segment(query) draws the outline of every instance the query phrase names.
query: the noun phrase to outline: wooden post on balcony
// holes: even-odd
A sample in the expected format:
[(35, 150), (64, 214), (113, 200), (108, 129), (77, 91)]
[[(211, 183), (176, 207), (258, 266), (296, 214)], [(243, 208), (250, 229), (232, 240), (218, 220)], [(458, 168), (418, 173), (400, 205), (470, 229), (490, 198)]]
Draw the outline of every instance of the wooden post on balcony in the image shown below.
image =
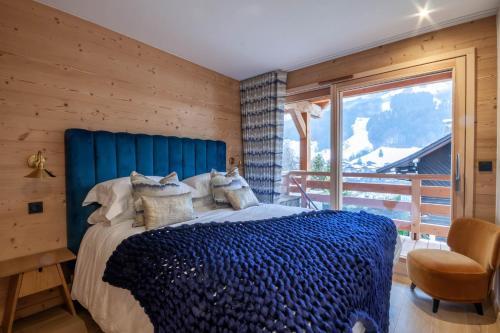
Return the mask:
[(309, 171), (310, 161), (310, 139), (311, 135), (310, 126), (311, 118), (309, 112), (305, 112), (298, 115), (298, 117), (301, 117), (303, 121), (302, 122), (304, 125), (304, 130), (303, 134), (300, 139), (300, 169), (302, 170)]
[(410, 237), (415, 240), (420, 239), (420, 234), (421, 212), (421, 179), (416, 179), (412, 178), (411, 181), (411, 223), (412, 221), (410, 232)]
[[(304, 191), (305, 192), (307, 192), (307, 177), (308, 177), (307, 173), (305, 173), (301, 175), (301, 178), (300, 185)], [(301, 205), (303, 208), (307, 208), (308, 204), (308, 201), (304, 194), (301, 191)]]

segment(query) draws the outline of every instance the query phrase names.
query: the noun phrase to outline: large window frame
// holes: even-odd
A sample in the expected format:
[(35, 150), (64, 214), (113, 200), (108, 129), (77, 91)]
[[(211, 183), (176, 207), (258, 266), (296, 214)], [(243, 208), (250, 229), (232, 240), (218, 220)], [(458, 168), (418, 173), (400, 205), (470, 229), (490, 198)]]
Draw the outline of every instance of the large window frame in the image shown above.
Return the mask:
[(367, 89), (376, 85), (396, 83), (400, 81), (433, 75), (445, 72), (451, 72), (453, 81), (453, 109), (452, 170), (452, 180), (459, 179), (459, 182), (452, 182), (453, 188), (453, 200), (452, 219), (463, 216), (474, 216), (474, 146), (475, 90), (475, 49), (467, 49), (450, 53), (445, 55), (431, 57), (382, 68), (352, 75), (352, 77), (340, 82), (331, 82), (330, 87), (330, 92), (332, 112), (331, 161), (330, 175), (331, 183), (331, 208), (336, 209), (342, 208), (342, 127), (342, 96), (354, 90)]

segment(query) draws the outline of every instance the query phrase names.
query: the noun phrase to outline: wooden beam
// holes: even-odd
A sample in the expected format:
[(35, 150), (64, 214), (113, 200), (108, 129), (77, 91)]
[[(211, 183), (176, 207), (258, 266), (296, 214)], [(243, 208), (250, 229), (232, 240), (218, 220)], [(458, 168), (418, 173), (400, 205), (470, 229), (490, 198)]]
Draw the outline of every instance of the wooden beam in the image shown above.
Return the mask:
[(300, 144), (300, 170), (309, 170), (310, 162), (310, 121), (311, 117), (310, 113), (302, 113), (301, 116), (305, 124), (305, 136), (301, 137)]
[(306, 123), (305, 125), (304, 119), (301, 114), (297, 109), (287, 109), (287, 112), (290, 114), (293, 121), (301, 139), (305, 138), (306, 136)]
[(346, 190), (362, 192), (383, 193), (399, 194), (404, 195), (411, 195), (411, 187), (408, 185), (386, 184), (370, 183), (365, 183), (343, 182), (343, 189)]
[[(446, 181), (450, 181), (450, 175), (442, 174), (391, 174), (369, 173), (350, 173), (344, 172), (342, 177), (360, 178), (364, 178), (397, 179), (409, 180), (418, 179), (425, 180)], [(292, 172), (295, 174), (298, 172), (294, 171)]]
[(427, 215), (427, 214), (434, 215), (444, 216), (448, 217), (451, 216), (451, 206), (447, 205), (437, 204), (432, 204), (424, 203), (426, 204), (421, 204), (421, 213)]
[(321, 100), (312, 102), (312, 103), (317, 105), (322, 109), (326, 107), (326, 106), (330, 104), (330, 100), (329, 99), (327, 100)]
[(346, 81), (350, 80), (354, 78), (354, 75), (346, 75), (344, 76), (343, 76), (335, 78), (329, 80), (321, 81), (318, 83), (320, 86), (327, 85), (329, 85)]
[(319, 100), (329, 99), (330, 97), (330, 88), (328, 87), (323, 87), (325, 88), (321, 88), (304, 92), (297, 93), (286, 96), (285, 103), (292, 103), (302, 101), (310, 101), (314, 102), (317, 98)]
[(451, 194), (450, 187), (440, 186), (422, 186), (421, 191), (422, 196), (434, 197), (445, 198), (451, 198)]
[[(345, 190), (362, 192), (385, 193), (407, 195), (411, 195), (411, 189), (410, 185), (389, 184), (373, 183), (343, 182), (343, 189)], [(451, 195), (449, 187), (439, 186), (421, 186), (421, 196), (444, 198), (450, 198)], [(326, 179), (327, 180), (307, 180), (307, 188), (318, 189), (330, 189), (330, 180)], [(307, 175), (316, 176), (322, 176), (329, 177), (323, 173), (317, 175), (310, 173)]]
[(320, 118), (322, 114), (322, 108), (318, 105), (312, 102), (308, 101), (302, 101), (300, 102), (294, 103), (290, 103), (285, 105), (285, 112), (287, 112), (287, 110), (294, 109), (299, 113), (310, 113), (313, 118)]
[(347, 196), (343, 196), (343, 205), (352, 205), (360, 207), (366, 207), (380, 209), (388, 210), (407, 211), (411, 211), (411, 203), (407, 202), (391, 200), (386, 200), (366, 198), (353, 197)]

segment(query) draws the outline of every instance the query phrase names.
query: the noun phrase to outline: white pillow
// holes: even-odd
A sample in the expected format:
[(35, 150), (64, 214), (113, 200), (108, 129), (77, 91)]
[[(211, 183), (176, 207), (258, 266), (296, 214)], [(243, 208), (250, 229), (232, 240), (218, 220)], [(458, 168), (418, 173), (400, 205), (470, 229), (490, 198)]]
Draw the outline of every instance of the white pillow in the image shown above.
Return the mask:
[(211, 194), (210, 189), (210, 181), (211, 177), (210, 173), (204, 173), (184, 179), (182, 182), (195, 189), (192, 192), (192, 198), (194, 199), (203, 198)]
[(97, 209), (88, 217), (87, 221), (88, 223), (94, 225), (92, 224), (105, 223), (110, 221), (105, 217), (105, 214), (103, 210), (103, 207), (101, 207)]
[(101, 212), (107, 220), (111, 220), (129, 209), (129, 205), (131, 204), (132, 186), (129, 177), (124, 177), (120, 178), (114, 179), (108, 181), (102, 182), (94, 186), (87, 195), (82, 204), (83, 207), (93, 203), (99, 203), (103, 208)]
[(121, 222), (134, 219), (135, 211), (129, 207), (127, 210), (115, 217), (110, 220), (106, 218), (105, 214), (106, 210), (106, 207), (99, 207), (88, 217), (87, 221), (89, 224), (108, 223), (111, 225), (115, 225)]

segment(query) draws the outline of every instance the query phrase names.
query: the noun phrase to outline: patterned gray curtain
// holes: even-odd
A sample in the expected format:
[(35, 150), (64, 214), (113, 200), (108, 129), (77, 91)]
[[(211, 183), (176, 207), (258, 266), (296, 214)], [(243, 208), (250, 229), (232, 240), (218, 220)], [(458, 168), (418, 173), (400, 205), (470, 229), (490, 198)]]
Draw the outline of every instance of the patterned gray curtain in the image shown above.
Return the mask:
[(278, 198), (280, 193), (282, 161), (284, 108), (287, 72), (276, 71), (245, 80), (240, 83), (242, 122), (243, 150), (245, 171), (245, 177), (259, 200), (265, 203), (274, 203)]

